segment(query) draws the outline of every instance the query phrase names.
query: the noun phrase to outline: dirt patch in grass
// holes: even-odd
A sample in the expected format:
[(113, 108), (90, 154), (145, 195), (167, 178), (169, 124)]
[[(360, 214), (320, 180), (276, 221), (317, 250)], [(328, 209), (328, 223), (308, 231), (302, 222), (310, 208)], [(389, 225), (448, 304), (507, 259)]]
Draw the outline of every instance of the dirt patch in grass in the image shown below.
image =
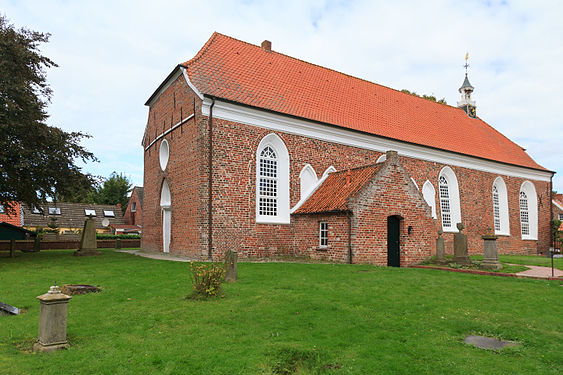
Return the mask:
[(301, 373), (314, 374), (324, 374), (334, 369), (339, 369), (343, 366), (337, 363), (331, 363), (326, 359), (326, 355), (314, 349), (312, 350), (304, 350), (289, 347), (285, 348), (279, 349), (270, 354), (271, 372), (273, 374), (280, 375), (303, 374)]

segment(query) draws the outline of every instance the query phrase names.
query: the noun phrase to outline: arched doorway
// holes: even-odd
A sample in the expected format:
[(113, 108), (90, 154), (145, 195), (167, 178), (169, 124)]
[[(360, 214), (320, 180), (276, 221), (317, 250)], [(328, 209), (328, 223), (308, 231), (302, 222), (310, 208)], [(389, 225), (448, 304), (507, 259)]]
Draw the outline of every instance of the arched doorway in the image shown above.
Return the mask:
[(162, 222), (163, 244), (163, 252), (168, 253), (170, 249), (171, 229), (171, 197), (169, 188), (168, 184), (165, 179), (162, 186), (160, 204), (162, 211)]
[(388, 256), (387, 265), (393, 267), (400, 267), (400, 224), (401, 218), (397, 216), (389, 216), (387, 219), (387, 254)]

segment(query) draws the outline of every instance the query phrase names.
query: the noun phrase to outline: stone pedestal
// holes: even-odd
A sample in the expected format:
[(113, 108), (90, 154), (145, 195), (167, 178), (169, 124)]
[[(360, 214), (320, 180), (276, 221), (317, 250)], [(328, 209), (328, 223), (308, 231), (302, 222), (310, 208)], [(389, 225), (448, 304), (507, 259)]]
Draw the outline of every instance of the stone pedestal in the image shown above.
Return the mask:
[(235, 251), (228, 250), (225, 255), (225, 282), (236, 282), (238, 275), (237, 265), (238, 259), (238, 253)]
[(445, 263), (445, 249), (444, 238), (442, 237), (443, 231), (444, 230), (439, 230), (438, 233), (438, 237), (436, 240), (436, 262), (439, 263)]
[(454, 234), (454, 255), (453, 262), (462, 265), (468, 265), (472, 264), (472, 263), (468, 255), (468, 242), (467, 235), (463, 234), (462, 231), (464, 229), (464, 225), (461, 223), (457, 223), (457, 228), (459, 233)]
[(60, 292), (60, 288), (56, 286), (52, 286), (47, 293), (37, 297), (40, 302), (40, 313), (38, 335), (38, 341), (33, 345), (33, 350), (43, 352), (48, 351), (52, 351), (69, 347), (67, 339), (66, 332), (68, 305), (68, 301), (73, 298)]
[(93, 256), (102, 254), (97, 248), (96, 231), (94, 217), (89, 217), (85, 222), (84, 227), (81, 238), (80, 246), (79, 250), (74, 253), (75, 256)]
[(484, 243), (484, 258), (481, 264), (482, 267), (490, 269), (502, 269), (503, 267), (501, 263), (499, 262), (496, 241), (498, 237), (490, 234), (482, 236)]

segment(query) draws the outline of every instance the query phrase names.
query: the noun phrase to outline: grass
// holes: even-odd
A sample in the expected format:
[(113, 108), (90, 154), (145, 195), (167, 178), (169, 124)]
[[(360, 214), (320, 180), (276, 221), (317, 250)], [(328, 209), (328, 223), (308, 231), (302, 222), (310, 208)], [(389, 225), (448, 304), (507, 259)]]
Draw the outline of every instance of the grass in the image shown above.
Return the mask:
[[(473, 264), (469, 266), (464, 266), (458, 265), (454, 268), (459, 268), (471, 270), (475, 270), (491, 272), (502, 273), (516, 273), (528, 270), (529, 268), (522, 265), (511, 265), (501, 261), (503, 268), (498, 270), (494, 269), (489, 269), (480, 267), (480, 262), (484, 257), (481, 255), (473, 255), (470, 257), (472, 261), (477, 261), (478, 264)], [(430, 261), (424, 263), (423, 265), (431, 267), (439, 268), (448, 267), (452, 267), (451, 263), (447, 263), (443, 264), (433, 263), (435, 260), (435, 256), (433, 256)], [(452, 262), (453, 258), (453, 255), (446, 255), (445, 257), (448, 262)]]
[[(20, 316), (0, 316), (0, 374), (132, 374), (399, 374), (559, 374), (563, 364), (563, 329), (561, 318), (563, 307), (563, 289), (558, 281), (529, 280), (444, 272), (424, 269), (402, 269), (355, 265), (268, 263), (239, 263), (239, 282), (224, 285), (223, 297), (202, 301), (185, 300), (190, 291), (188, 264), (153, 260), (103, 249), (103, 256), (85, 258), (73, 257), (71, 251), (53, 251), (19, 255), (16, 259), (0, 258), (0, 301), (28, 309)], [(35, 297), (44, 293), (56, 279), (57, 284), (92, 284), (102, 287), (102, 293), (74, 296), (69, 305), (68, 335), (72, 345), (70, 349), (47, 354), (37, 354), (30, 352), (37, 333), (39, 305)], [(467, 334), (482, 334), (521, 342), (522, 346), (497, 352), (478, 349), (461, 342)]]

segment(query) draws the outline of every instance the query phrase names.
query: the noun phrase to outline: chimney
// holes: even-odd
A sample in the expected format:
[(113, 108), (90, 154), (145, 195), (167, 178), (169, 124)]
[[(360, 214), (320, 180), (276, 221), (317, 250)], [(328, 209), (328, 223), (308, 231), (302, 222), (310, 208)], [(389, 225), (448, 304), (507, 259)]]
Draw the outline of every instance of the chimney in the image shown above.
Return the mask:
[(347, 170), (346, 179), (346, 185), (349, 185), (351, 182), (351, 173), (350, 169)]
[(270, 52), (271, 52), (271, 45), (272, 45), (271, 41), (267, 40), (264, 40), (261, 44), (261, 46), (265, 51)]

